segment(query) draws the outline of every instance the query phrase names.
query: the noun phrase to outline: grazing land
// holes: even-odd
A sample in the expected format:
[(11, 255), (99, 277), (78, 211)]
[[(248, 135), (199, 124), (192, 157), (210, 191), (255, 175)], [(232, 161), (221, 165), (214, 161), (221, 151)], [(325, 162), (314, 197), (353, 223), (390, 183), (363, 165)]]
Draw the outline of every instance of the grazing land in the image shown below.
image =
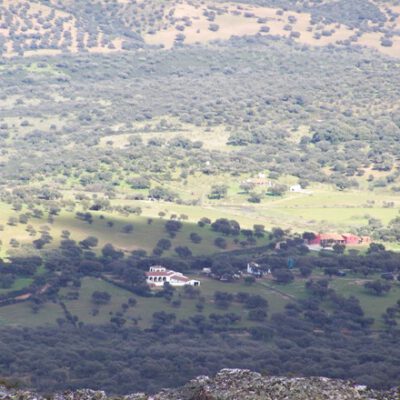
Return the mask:
[(303, 44), (314, 46), (341, 45), (359, 45), (375, 49), (387, 55), (399, 57), (400, 39), (397, 29), (399, 22), (399, 6), (380, 0), (368, 1), (366, 5), (360, 0), (354, 1), (350, 6), (339, 1), (313, 2), (299, 2), (295, 5), (282, 1), (247, 2), (202, 1), (168, 0), (161, 3), (154, 1), (117, 1), (110, 5), (107, 1), (89, 2), (78, 1), (3, 0), (1, 4), (1, 21), (2, 53), (9, 58), (18, 55), (31, 56), (86, 52), (103, 54), (134, 48), (142, 48), (147, 44), (169, 49), (177, 44), (207, 44), (219, 40), (227, 40), (234, 36), (267, 35), (272, 37), (289, 38)]
[[(398, 0), (144, 0), (0, 0), (0, 376), (20, 385), (35, 388), (42, 392), (90, 387), (120, 394), (142, 391), (155, 392), (166, 386), (176, 386), (196, 376), (211, 374), (224, 367), (247, 368), (274, 375), (315, 376), (350, 379), (377, 388), (388, 388), (399, 381), (400, 299), (400, 6)], [(157, 265), (188, 277), (187, 282), (200, 281), (200, 286), (150, 286), (148, 269)]]
[[(201, 294), (205, 300), (204, 307), (200, 314), (196, 307), (199, 298), (186, 298), (183, 289), (177, 290), (173, 297), (167, 301), (163, 297), (155, 298), (143, 298), (103, 280), (92, 278), (84, 278), (80, 288), (67, 287), (62, 289), (59, 294), (69, 311), (81, 321), (91, 325), (100, 325), (108, 323), (111, 317), (121, 311), (123, 304), (132, 298), (136, 300), (135, 306), (124, 313), (129, 325), (138, 326), (144, 329), (152, 326), (153, 314), (160, 311), (174, 313), (179, 321), (188, 319), (194, 315), (204, 315), (234, 313), (241, 317), (241, 322), (235, 325), (237, 329), (255, 326), (256, 322), (248, 321), (248, 310), (239, 304), (233, 304), (225, 308), (215, 304), (214, 293), (221, 290), (227, 293), (246, 293), (262, 296), (268, 300), (270, 313), (283, 312), (286, 305), (295, 299), (306, 299), (305, 279), (298, 279), (294, 282), (286, 285), (279, 284), (269, 279), (264, 279), (251, 286), (247, 285), (242, 282), (221, 284), (214, 280), (197, 275), (189, 275), (202, 281)], [(375, 328), (382, 328), (381, 316), (387, 308), (395, 304), (400, 295), (400, 286), (395, 286), (388, 295), (376, 298), (368, 294), (363, 285), (374, 278), (373, 275), (367, 279), (359, 276), (344, 278), (336, 278), (331, 281), (331, 285), (340, 295), (357, 297), (367, 316), (373, 318), (376, 322)], [(20, 303), (2, 308), (1, 325), (32, 327), (47, 325), (52, 326), (57, 326), (57, 319), (62, 319), (64, 315), (63, 309), (57, 304), (48, 303), (34, 313), (28, 303)], [(93, 302), (91, 296), (94, 291), (105, 291), (111, 294), (111, 302), (98, 308)], [(178, 305), (174, 304), (175, 300), (182, 302)], [(316, 273), (315, 278), (324, 278)]]

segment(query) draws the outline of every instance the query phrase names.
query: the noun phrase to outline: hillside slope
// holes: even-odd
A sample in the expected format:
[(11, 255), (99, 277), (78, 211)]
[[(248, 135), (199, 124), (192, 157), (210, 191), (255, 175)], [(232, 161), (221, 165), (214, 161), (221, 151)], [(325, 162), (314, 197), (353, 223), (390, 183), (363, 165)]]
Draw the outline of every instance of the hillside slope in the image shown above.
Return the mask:
[(164, 48), (199, 43), (206, 44), (218, 40), (227, 40), (234, 36), (262, 35), (275, 39), (281, 37), (303, 44), (317, 47), (330, 45), (349, 46), (360, 45), (376, 49), (385, 54), (396, 57), (400, 56), (400, 6), (394, 2), (379, 0), (338, 1), (334, 0), (289, 2), (285, 0), (242, 0), (230, 2), (219, 0), (171, 0), (161, 1), (121, 0), (110, 2), (103, 0), (0, 0), (0, 55), (8, 57), (18, 56), (53, 55), (64, 53), (108, 53), (152, 46)]

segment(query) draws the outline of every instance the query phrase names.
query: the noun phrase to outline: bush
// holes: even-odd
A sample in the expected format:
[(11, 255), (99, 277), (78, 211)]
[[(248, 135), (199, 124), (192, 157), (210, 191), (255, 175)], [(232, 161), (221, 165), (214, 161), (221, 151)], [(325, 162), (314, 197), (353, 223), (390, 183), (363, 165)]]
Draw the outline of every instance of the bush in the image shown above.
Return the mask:
[(219, 25), (214, 23), (212, 23), (210, 24), (208, 29), (213, 32), (217, 32), (219, 29)]
[(172, 245), (170, 240), (168, 239), (160, 239), (157, 243), (157, 247), (158, 247), (164, 250), (168, 250), (170, 249)]
[(272, 272), (273, 277), (275, 278), (276, 282), (286, 284), (291, 282), (294, 280), (294, 276), (292, 272), (290, 270), (281, 268), (279, 269), (274, 269)]
[(227, 245), (227, 241), (223, 238), (219, 237), (214, 240), (214, 242), (215, 246), (222, 249), (226, 249)]
[(377, 281), (368, 282), (364, 284), (364, 287), (372, 294), (379, 296), (383, 295), (389, 292), (391, 288), (391, 286), (389, 283), (380, 281), (381, 280), (375, 280)]
[(201, 242), (202, 241), (202, 237), (196, 233), (194, 232), (193, 231), (190, 235), (190, 239), (193, 243), (197, 244)]
[(93, 291), (91, 298), (92, 298), (92, 302), (97, 305), (103, 305), (108, 304), (111, 300), (111, 295), (108, 293), (107, 292), (95, 291), (94, 293)]
[(179, 255), (179, 257), (185, 258), (187, 257), (191, 257), (192, 255), (192, 253), (190, 249), (186, 246), (179, 246), (175, 248), (175, 252)]

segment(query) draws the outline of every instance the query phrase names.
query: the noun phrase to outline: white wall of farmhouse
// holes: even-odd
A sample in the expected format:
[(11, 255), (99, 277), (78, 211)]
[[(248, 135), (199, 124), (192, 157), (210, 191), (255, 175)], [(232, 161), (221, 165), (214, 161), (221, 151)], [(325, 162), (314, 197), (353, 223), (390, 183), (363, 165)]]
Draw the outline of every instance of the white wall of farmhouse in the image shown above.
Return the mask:
[(179, 272), (168, 270), (164, 267), (160, 266), (152, 266), (146, 274), (146, 281), (148, 285), (158, 287), (162, 287), (165, 283), (169, 283), (172, 286), (183, 286), (187, 285), (196, 286), (200, 286), (200, 281), (190, 279)]

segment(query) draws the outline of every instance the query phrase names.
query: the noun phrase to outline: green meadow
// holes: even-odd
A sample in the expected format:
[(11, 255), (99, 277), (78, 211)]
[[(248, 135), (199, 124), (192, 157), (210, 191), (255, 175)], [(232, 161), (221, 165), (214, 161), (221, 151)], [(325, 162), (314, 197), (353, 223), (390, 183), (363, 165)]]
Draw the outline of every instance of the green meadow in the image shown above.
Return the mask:
[[(73, 240), (79, 241), (89, 236), (96, 236), (99, 241), (97, 251), (108, 242), (124, 251), (129, 252), (136, 249), (144, 249), (150, 254), (159, 239), (169, 237), (164, 227), (165, 221), (171, 218), (181, 219), (183, 227), (172, 240), (172, 250), (165, 255), (172, 255), (176, 246), (188, 246), (194, 255), (211, 254), (222, 250), (214, 246), (214, 241), (219, 235), (206, 226), (201, 228), (196, 224), (201, 218), (206, 217), (213, 221), (219, 218), (235, 219), (243, 228), (252, 228), (256, 224), (263, 224), (267, 230), (276, 227), (288, 229), (293, 233), (301, 233), (305, 231), (322, 232), (352, 232), (367, 225), (370, 218), (378, 219), (384, 226), (399, 215), (400, 196), (392, 192), (361, 190), (338, 191), (327, 185), (316, 185), (309, 188), (307, 193), (287, 193), (282, 196), (265, 196), (259, 204), (252, 204), (247, 201), (248, 196), (240, 191), (239, 182), (241, 178), (236, 177), (236, 183), (230, 182), (227, 198), (219, 200), (210, 200), (207, 196), (210, 185), (210, 180), (208, 186), (199, 181), (196, 194), (184, 192), (190, 197), (202, 199), (198, 203), (191, 205), (161, 201), (129, 200), (126, 195), (118, 195), (111, 202), (112, 207), (128, 206), (141, 208), (141, 215), (123, 215), (116, 211), (90, 211), (94, 222), (90, 224), (76, 218), (76, 211), (85, 211), (78, 203), (73, 212), (64, 207), (53, 221), (49, 222), (45, 211), (43, 218), (36, 218), (31, 215), (27, 223), (18, 223), (10, 225), (9, 218), (18, 218), (22, 213), (33, 214), (25, 205), (21, 211), (15, 211), (11, 205), (0, 202), (0, 224), (3, 230), (0, 235), (1, 241), (0, 254), (3, 258), (16, 251), (19, 246), (10, 244), (10, 240), (14, 239), (22, 246), (31, 246), (33, 240), (38, 239), (41, 230), (48, 229), (53, 241), (47, 246), (52, 249), (58, 246), (63, 231), (69, 231)], [(202, 241), (197, 244), (192, 243), (188, 235), (193, 232), (202, 236)], [(228, 237), (226, 250), (233, 250), (241, 247)], [(67, 201), (78, 193), (70, 189), (63, 193)], [(133, 224), (134, 230), (128, 234), (122, 232), (123, 225)], [(388, 243), (384, 246), (394, 250), (398, 250), (398, 243)], [(30, 235), (26, 228), (30, 224), (37, 232), (35, 236)], [(256, 245), (261, 246), (268, 242), (259, 238)], [(239, 237), (240, 242), (245, 237)]]
[[(177, 288), (171, 301), (168, 301), (161, 297), (140, 297), (101, 279), (87, 277), (82, 280), (80, 288), (68, 287), (60, 289), (59, 299), (63, 302), (70, 313), (86, 324), (101, 324), (108, 323), (111, 317), (122, 311), (122, 305), (127, 303), (132, 298), (136, 300), (135, 306), (129, 308), (123, 315), (128, 324), (147, 328), (151, 326), (153, 313), (163, 311), (175, 314), (177, 320), (186, 319), (198, 314), (207, 316), (213, 313), (222, 314), (233, 312), (242, 317), (238, 327), (252, 326), (253, 322), (247, 320), (248, 312), (241, 304), (234, 302), (226, 309), (221, 309), (214, 304), (214, 294), (217, 290), (234, 294), (240, 292), (252, 294), (260, 294), (268, 300), (270, 313), (283, 311), (285, 305), (289, 301), (285, 297), (268, 289), (260, 282), (250, 286), (241, 282), (229, 283), (225, 284), (211, 279), (197, 276), (191, 276), (201, 280), (200, 294), (204, 299), (204, 308), (201, 312), (196, 309), (198, 298), (192, 299), (184, 297), (183, 288)], [(41, 306), (37, 312), (33, 311), (29, 302), (24, 302), (0, 308), (0, 325), (30, 326), (55, 325), (58, 318), (64, 318), (64, 312), (59, 304), (48, 302)], [(93, 291), (106, 291), (112, 296), (108, 304), (98, 306), (93, 303), (91, 298)], [(175, 300), (181, 300), (181, 304), (177, 306), (173, 304)], [(78, 295), (78, 299), (71, 299), (71, 294)]]
[[(307, 298), (305, 287), (305, 279), (296, 278), (292, 283), (281, 285), (267, 278), (259, 280), (254, 284), (248, 285), (241, 281), (230, 283), (224, 283), (202, 276), (190, 275), (191, 278), (201, 279), (200, 296), (204, 298), (204, 308), (200, 311), (195, 307), (199, 300), (186, 297), (182, 288), (176, 288), (172, 299), (168, 301), (162, 297), (141, 297), (101, 279), (88, 277), (82, 279), (80, 288), (69, 286), (61, 289), (59, 293), (59, 300), (63, 302), (70, 313), (83, 323), (96, 325), (108, 323), (113, 316), (122, 315), (129, 325), (147, 328), (151, 327), (153, 313), (161, 311), (175, 314), (177, 320), (187, 319), (195, 315), (202, 315), (207, 317), (211, 314), (224, 314), (232, 312), (240, 316), (242, 320), (236, 325), (238, 328), (252, 326), (253, 322), (248, 320), (248, 310), (238, 303), (233, 301), (226, 309), (219, 308), (214, 301), (214, 292), (219, 291), (235, 294), (241, 292), (260, 295), (268, 300), (268, 315), (283, 311), (288, 303)], [(375, 319), (374, 327), (378, 329), (383, 327), (381, 317), (387, 308), (395, 305), (400, 296), (400, 284), (394, 283), (388, 294), (381, 296), (374, 296), (367, 292), (363, 285), (368, 279), (357, 277), (331, 278), (329, 284), (337, 293), (346, 297), (353, 296), (358, 298), (366, 316)], [(0, 311), (0, 325), (27, 326), (56, 325), (58, 319), (65, 318), (63, 309), (58, 303), (50, 302), (44, 303), (37, 311), (33, 311), (30, 301), (2, 307)], [(98, 306), (93, 303), (91, 296), (94, 291), (108, 292), (112, 297), (108, 304)], [(127, 304), (129, 299), (135, 299), (137, 303), (124, 311), (122, 305)], [(312, 278), (317, 279), (321, 278), (318, 272)]]

